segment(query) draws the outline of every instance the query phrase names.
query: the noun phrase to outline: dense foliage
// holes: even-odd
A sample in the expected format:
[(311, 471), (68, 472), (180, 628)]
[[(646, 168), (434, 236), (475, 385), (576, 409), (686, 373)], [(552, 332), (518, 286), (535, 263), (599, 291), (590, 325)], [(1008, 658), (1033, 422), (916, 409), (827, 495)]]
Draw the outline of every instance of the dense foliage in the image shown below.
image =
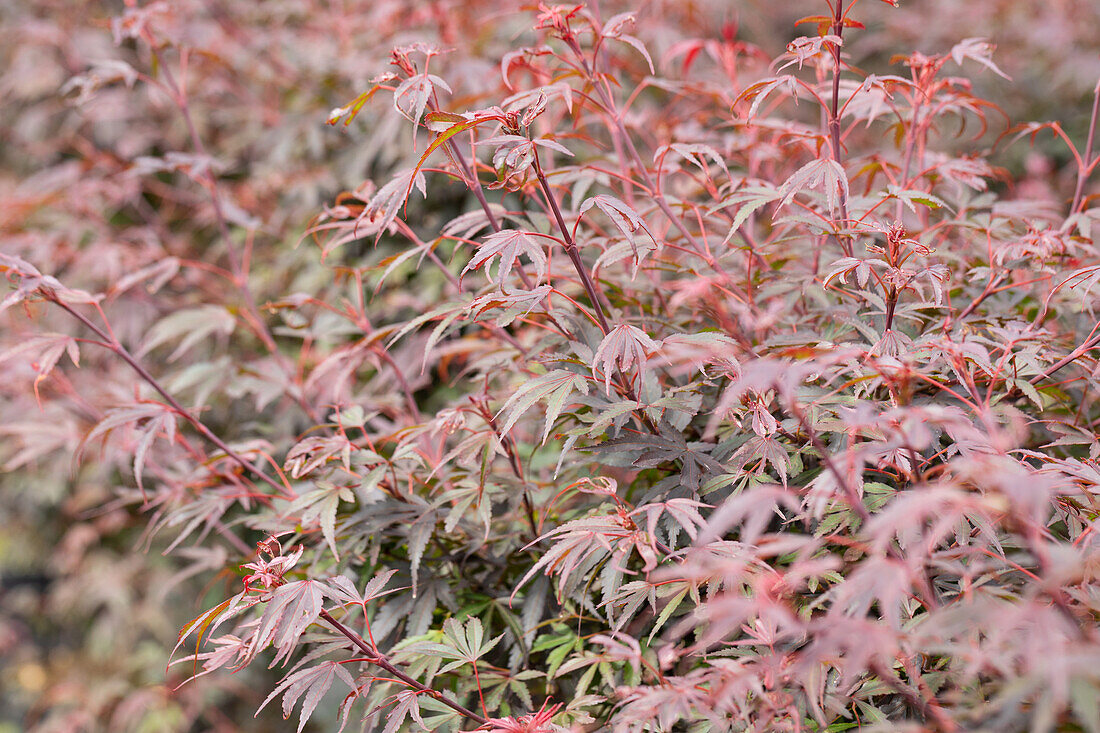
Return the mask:
[[(499, 3), (128, 2), (98, 29), (61, 0), (7, 13), (4, 90), (23, 102), (7, 127), (0, 214), (3, 332), (4, 598), (0, 642), (24, 726), (34, 730), (235, 730), (293, 715), (299, 729), (554, 731), (1100, 730), (1098, 387), (1096, 200), (1098, 64), (1044, 39), (1020, 39), (1020, 57), (1003, 61), (986, 38), (942, 36), (999, 7), (1010, 25), (1014, 3), (798, 3), (797, 38), (748, 17), (744, 25), (701, 3), (668, 3), (639, 14), (613, 3), (515, 8)], [(1040, 92), (1087, 99), (1085, 120), (1016, 124), (1039, 99), (1002, 106), (1044, 60), (1074, 66)], [(1088, 27), (1067, 2), (1035, 11), (1033, 34), (1073, 40)], [(81, 618), (83, 645), (57, 636)]]

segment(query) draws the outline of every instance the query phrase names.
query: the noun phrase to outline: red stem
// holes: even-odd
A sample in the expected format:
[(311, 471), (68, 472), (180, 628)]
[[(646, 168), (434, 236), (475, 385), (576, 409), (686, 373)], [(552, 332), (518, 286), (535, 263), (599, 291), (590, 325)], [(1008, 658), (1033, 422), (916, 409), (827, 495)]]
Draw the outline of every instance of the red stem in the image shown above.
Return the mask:
[(326, 611), (322, 610), (319, 617), (351, 641), (366, 657), (373, 664), (379, 667), (396, 679), (421, 693), (429, 695), (468, 719), (473, 721), (482, 727), (488, 723), (488, 719), (468, 709), (438, 691), (426, 686), (414, 678), (401, 671), (380, 652), (365, 641), (361, 636), (350, 629), (332, 616)]
[(230, 447), (218, 436), (181, 405), (113, 335), (109, 334), (89, 319), (58, 298), (56, 294), (48, 290), (40, 290), (44, 298), (60, 307), (95, 333), (101, 340), (104, 347), (112, 351), (131, 367), (140, 377), (165, 399), (169, 406), (196, 429), (201, 434), (241, 467), (255, 474), (278, 491), (285, 494), (287, 490), (285, 486), (271, 477), (260, 467), (251, 463)]

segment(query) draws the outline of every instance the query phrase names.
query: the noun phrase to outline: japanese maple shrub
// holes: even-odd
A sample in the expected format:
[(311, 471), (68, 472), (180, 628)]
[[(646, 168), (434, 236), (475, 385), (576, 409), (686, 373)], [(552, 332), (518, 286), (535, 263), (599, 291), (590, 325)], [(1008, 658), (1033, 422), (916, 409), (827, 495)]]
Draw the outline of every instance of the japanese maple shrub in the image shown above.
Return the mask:
[[(201, 206), (214, 240), (207, 257), (161, 259), (91, 292), (66, 286), (33, 251), (0, 256), (12, 289), (2, 303), (12, 318), (68, 317), (4, 353), (30, 366), (36, 391), (50, 386), (96, 346), (140, 381), (94, 409), (83, 444), (125, 440), (130, 457), (119, 499), (149, 511), (151, 530), (173, 535), (173, 547), (230, 546), (195, 572), (232, 571), (233, 585), (182, 629), (170, 673), (196, 680), (263, 662), (284, 674), (265, 697), (304, 725), (321, 712), (377, 730), (597, 731), (1100, 730), (1100, 669), (1098, 363), (1096, 208), (1090, 190), (1097, 105), (1084, 142), (1055, 122), (1012, 126), (972, 90), (970, 74), (1012, 89), (985, 39), (967, 38), (937, 52), (857, 60), (845, 49), (863, 29), (858, 2), (826, 0), (779, 56), (740, 38), (732, 24), (707, 37), (678, 36), (658, 20), (597, 6), (541, 6), (493, 20), (515, 40), (477, 50), (474, 33), (398, 46), (358, 98), (328, 113), (342, 148), (402, 146), (315, 215), (292, 255), (252, 254), (265, 225), (224, 193), (236, 184), (210, 156), (188, 101), (189, 41), (160, 33), (153, 6), (127, 10), (114, 31), (149, 62), (72, 82), (83, 95), (112, 80), (154, 90), (187, 132), (188, 151), (135, 160), (136, 175), (184, 182), (188, 197), (163, 197), (163, 208)], [(997, 161), (1034, 142), (1064, 144), (1073, 174), (1065, 187), (1018, 199)], [(201, 285), (199, 297), (137, 320), (111, 311), (115, 297), (141, 283), (151, 291)], [(295, 277), (249, 275), (253, 256), (305, 268)], [(238, 339), (254, 344), (248, 364), (232, 362)], [(55, 385), (43, 399), (82, 405)]]

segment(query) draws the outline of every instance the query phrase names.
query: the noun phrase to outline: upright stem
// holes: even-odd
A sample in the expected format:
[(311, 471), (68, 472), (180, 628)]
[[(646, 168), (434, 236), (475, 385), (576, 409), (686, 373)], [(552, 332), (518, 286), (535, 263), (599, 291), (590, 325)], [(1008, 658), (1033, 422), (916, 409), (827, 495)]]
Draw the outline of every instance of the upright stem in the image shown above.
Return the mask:
[(1077, 181), (1070, 211), (1071, 216), (1077, 213), (1083, 197), (1084, 187), (1088, 177), (1091, 172), (1092, 164), (1093, 147), (1098, 115), (1100, 111), (1100, 81), (1094, 89), (1094, 98), (1087, 138), (1086, 147), (1083, 161), (1084, 165), (1079, 167)]
[(606, 335), (611, 329), (605, 314), (599, 292), (580, 256), (579, 250), (565, 221), (555, 196), (542, 170), (537, 150), (535, 151), (533, 166), (542, 191), (551, 209), (565, 244), (565, 251), (580, 279), (583, 287), (594, 307), (596, 317), (602, 332)]
[[(831, 44), (834, 63), (831, 98), (828, 119), (828, 126), (832, 150), (832, 157), (837, 164), (843, 167), (841, 144), (841, 125), (839, 115), (839, 91), (841, 68), (841, 50), (839, 42)], [(844, 23), (844, 0), (833, 0), (836, 4), (832, 28), (832, 32), (838, 39), (842, 38)], [(847, 195), (841, 187), (839, 205), (842, 222), (847, 226), (848, 220)], [(852, 256), (851, 245), (847, 236), (837, 237), (846, 256)]]
[(896, 286), (891, 285), (886, 298), (885, 321), (885, 326), (884, 330), (888, 331), (891, 330), (895, 312), (896, 305), (898, 300), (898, 290)]

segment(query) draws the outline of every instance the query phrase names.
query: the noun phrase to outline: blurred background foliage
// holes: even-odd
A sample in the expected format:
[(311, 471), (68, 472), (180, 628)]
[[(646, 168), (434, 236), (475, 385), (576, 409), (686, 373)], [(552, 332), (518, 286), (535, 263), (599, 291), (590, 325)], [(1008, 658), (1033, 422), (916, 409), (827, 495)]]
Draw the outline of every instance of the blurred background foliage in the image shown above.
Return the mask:
[[(80, 367), (41, 383), (42, 402), (35, 400), (33, 364), (0, 357), (0, 731), (285, 730), (275, 706), (252, 718), (277, 676), (257, 669), (202, 680), (173, 691), (181, 675), (165, 675), (166, 658), (179, 628), (240, 580), (214, 575), (225, 563), (216, 541), (163, 555), (174, 534), (150, 531), (157, 518), (116, 487), (131, 486), (129, 452), (82, 441), (102, 415), (96, 405), (127, 401), (140, 387), (111, 354), (85, 348)], [(349, 129), (324, 125), (330, 109), (346, 104), (386, 68), (392, 46), (417, 40), (463, 49), (444, 57), (437, 70), (472, 107), (499, 72), (494, 59), (528, 41), (529, 16), (508, 0), (173, 0), (157, 22), (159, 31), (191, 47), (191, 112), (221, 181), (227, 215), (253, 233), (252, 286), (257, 302), (334, 287), (315, 247), (297, 246), (312, 218), (339, 193), (407, 162), (409, 128), (397, 115), (366, 112)], [(145, 333), (166, 301), (183, 309), (217, 283), (192, 267), (171, 292), (152, 295), (141, 286), (113, 294), (110, 288), (122, 275), (175, 258), (182, 263), (215, 261), (221, 246), (212, 211), (200, 188), (174, 170), (145, 175), (143, 159), (192, 149), (186, 125), (173, 105), (148, 84), (134, 83), (129, 70), (149, 71), (155, 62), (128, 41), (115, 41), (128, 4), (79, 0), (9, 0), (0, 4), (0, 251), (30, 259), (71, 287), (108, 292), (114, 326), (123, 340)], [(964, 36), (985, 36), (998, 46), (997, 62), (1014, 81), (982, 74), (976, 93), (997, 103), (1011, 123), (1059, 118), (1076, 141), (1084, 137), (1093, 85), (1100, 74), (1100, 4), (1092, 0), (901, 0), (901, 8), (864, 0), (865, 32), (851, 33), (847, 53), (880, 69), (895, 54), (944, 52)], [(603, 3), (602, 12), (639, 11), (639, 31), (658, 62), (678, 40), (736, 35), (775, 57), (796, 34), (813, 32), (795, 21), (818, 12), (818, 2), (737, 0)], [(203, 420), (228, 441), (261, 425), (272, 436), (294, 435), (313, 424), (301, 411), (264, 388), (262, 345), (246, 334), (236, 336), (226, 352), (252, 369), (170, 374), (170, 353), (156, 350), (150, 357), (193, 405), (217, 393)], [(1075, 172), (1050, 137), (993, 155), (1018, 181), (1068, 199)], [(29, 333), (25, 312), (5, 312), (0, 330), (4, 355)], [(334, 730), (335, 705), (322, 705), (309, 728)], [(383, 246), (376, 252), (344, 248), (338, 256), (383, 258), (393, 253)], [(961, 145), (990, 145), (1008, 122), (976, 142), (962, 138)], [(419, 399), (430, 400), (433, 384), (414, 384)], [(431, 289), (431, 275), (424, 275), (417, 287)], [(454, 212), (422, 211), (425, 218)]]

